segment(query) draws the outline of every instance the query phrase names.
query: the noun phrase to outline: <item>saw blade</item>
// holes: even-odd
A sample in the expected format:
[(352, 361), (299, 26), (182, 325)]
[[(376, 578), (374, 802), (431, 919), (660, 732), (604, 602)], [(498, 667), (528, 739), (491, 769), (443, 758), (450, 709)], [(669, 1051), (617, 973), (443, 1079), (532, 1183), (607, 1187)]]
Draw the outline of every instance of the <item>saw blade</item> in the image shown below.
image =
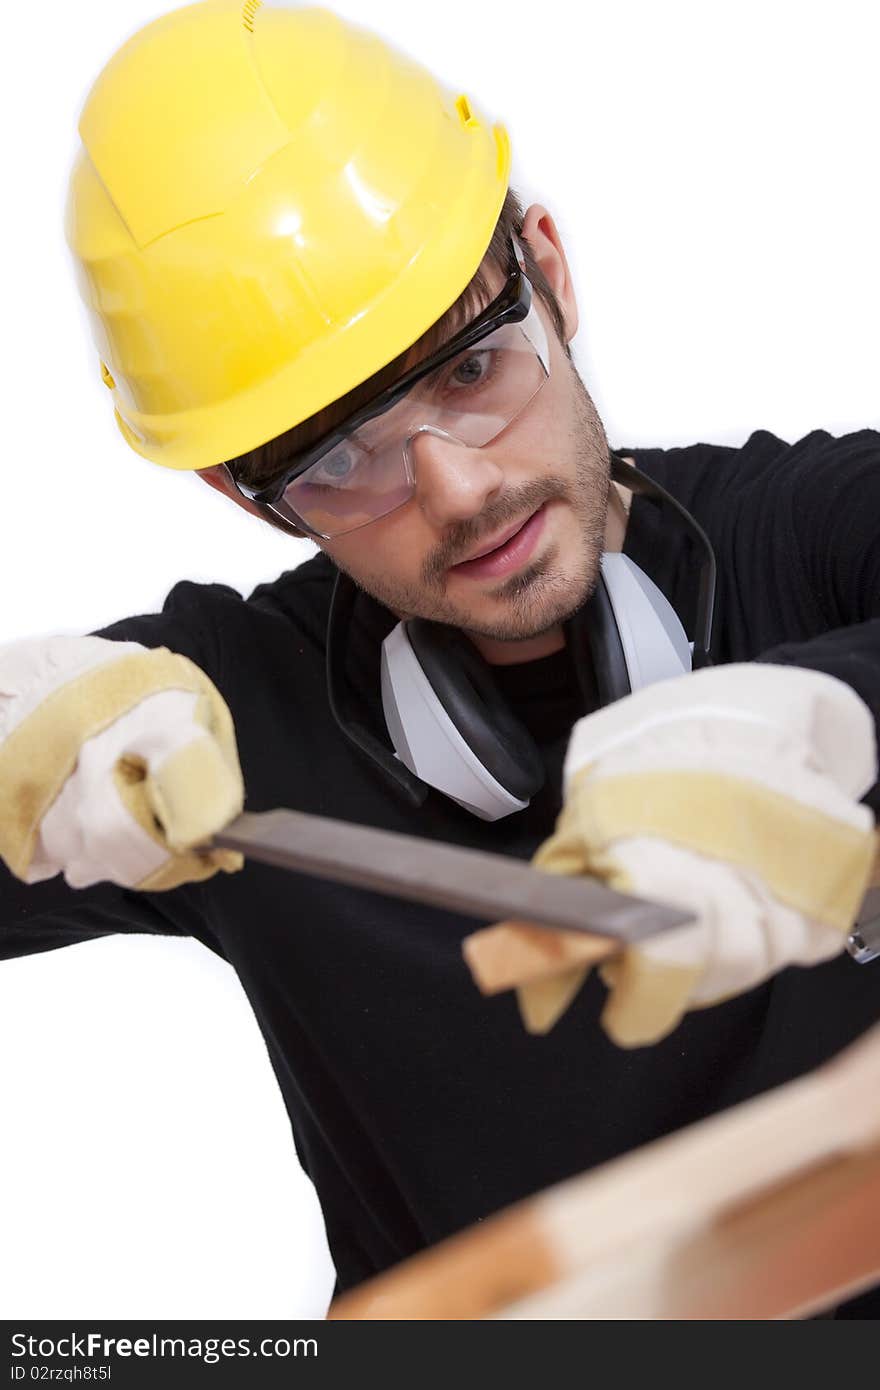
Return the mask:
[(442, 908), (488, 922), (512, 917), (542, 927), (580, 931), (606, 936), (628, 945), (694, 920), (688, 912), (615, 891), (593, 877), (552, 874), (515, 858), (287, 809), (278, 809), (261, 813), (243, 813), (212, 839), (215, 846), (237, 850), (251, 859), (353, 886)]

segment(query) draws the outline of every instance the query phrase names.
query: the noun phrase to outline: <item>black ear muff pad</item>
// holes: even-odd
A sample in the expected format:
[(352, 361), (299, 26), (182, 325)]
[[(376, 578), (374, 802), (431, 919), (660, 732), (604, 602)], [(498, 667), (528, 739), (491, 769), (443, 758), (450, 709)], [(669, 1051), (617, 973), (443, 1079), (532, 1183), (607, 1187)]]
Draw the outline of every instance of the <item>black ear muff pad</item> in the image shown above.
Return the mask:
[(619, 631), (605, 583), (600, 571), (599, 579), (593, 594), (578, 612), (575, 630), (580, 640), (587, 640), (591, 656), (599, 708), (603, 707), (631, 693), (631, 684)]
[(412, 649), (439, 702), (457, 731), (480, 762), (504, 789), (519, 800), (528, 800), (543, 786), (545, 771), (537, 746), (529, 733), (511, 712), (492, 677), (490, 668), (463, 633), (451, 627), (420, 618), (406, 620), (406, 631)]

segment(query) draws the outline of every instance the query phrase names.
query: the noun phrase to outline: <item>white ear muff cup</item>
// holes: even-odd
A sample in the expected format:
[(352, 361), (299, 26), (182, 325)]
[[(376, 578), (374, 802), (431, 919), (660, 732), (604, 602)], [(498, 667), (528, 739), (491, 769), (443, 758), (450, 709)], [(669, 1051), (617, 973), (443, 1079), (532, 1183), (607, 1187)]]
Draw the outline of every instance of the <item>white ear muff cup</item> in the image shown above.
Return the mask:
[(602, 586), (611, 615), (610, 619), (627, 675), (627, 693), (637, 691), (655, 682), (685, 673), (692, 669), (691, 649), (686, 633), (675, 610), (653, 580), (628, 557), (613, 551), (602, 557)]
[(466, 637), (459, 630), (421, 618), (410, 618), (405, 625), (411, 647), (440, 704), (459, 734), (482, 765), (501, 786), (519, 801), (527, 802), (543, 786), (545, 771), (538, 748), (528, 732), (510, 711), (492, 678), (490, 668)]

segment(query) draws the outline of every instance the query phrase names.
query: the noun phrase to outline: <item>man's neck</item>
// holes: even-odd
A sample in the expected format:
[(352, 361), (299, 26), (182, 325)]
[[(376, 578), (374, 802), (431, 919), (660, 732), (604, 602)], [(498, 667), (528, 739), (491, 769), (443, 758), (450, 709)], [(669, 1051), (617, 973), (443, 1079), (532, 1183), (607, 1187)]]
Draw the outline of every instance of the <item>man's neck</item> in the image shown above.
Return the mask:
[[(502, 641), (473, 634), (470, 639), (487, 663), (494, 665), (509, 665), (535, 661), (561, 650), (565, 644), (564, 630), (560, 623), (552, 628), (529, 639), (521, 641)], [(613, 482), (609, 491), (609, 502), (605, 532), (605, 549), (611, 551), (622, 551), (624, 542), (629, 514), (631, 494)]]

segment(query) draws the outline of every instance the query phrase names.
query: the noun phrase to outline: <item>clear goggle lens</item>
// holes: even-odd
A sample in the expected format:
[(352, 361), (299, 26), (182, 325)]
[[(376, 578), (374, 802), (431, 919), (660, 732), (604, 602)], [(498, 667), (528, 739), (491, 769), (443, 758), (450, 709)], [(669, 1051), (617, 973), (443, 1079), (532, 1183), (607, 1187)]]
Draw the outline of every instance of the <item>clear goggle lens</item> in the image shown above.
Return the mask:
[(415, 477), (411, 443), (420, 431), (440, 432), (469, 447), (479, 447), (493, 440), (530, 402), (549, 376), (549, 354), (545, 330), (533, 304), (522, 323), (503, 325), (417, 382), (401, 401), (359, 427), (289, 483), (274, 507), (287, 520), (304, 523), (312, 531), (326, 539), (358, 528), (395, 510), (413, 496)]

